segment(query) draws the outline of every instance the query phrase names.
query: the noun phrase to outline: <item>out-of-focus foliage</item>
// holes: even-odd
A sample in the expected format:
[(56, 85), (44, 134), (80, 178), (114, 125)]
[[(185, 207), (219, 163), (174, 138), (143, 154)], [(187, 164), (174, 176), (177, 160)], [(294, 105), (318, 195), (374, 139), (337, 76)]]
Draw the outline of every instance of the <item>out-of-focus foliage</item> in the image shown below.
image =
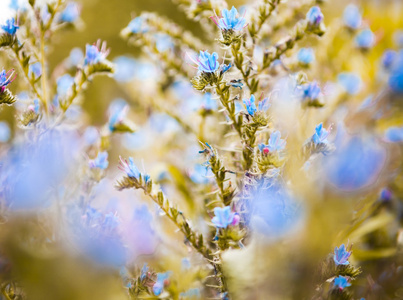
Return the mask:
[(403, 299), (403, 177), (402, 168), (403, 118), (403, 5), (402, 1), (270, 0), (242, 1), (208, 0), (161, 0), (137, 1), (3, 0), (0, 9), (0, 299), (368, 299)]

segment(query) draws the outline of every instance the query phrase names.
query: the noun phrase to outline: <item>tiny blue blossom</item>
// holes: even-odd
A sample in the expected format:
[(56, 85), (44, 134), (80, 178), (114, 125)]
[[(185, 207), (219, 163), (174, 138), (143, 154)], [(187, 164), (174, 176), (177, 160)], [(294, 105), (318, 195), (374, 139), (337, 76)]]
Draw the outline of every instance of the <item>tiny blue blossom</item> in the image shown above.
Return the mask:
[(320, 124), (316, 126), (314, 135), (312, 136), (312, 140), (316, 145), (326, 143), (328, 143), (327, 136), (328, 138), (329, 133), (324, 127), (323, 129), (323, 125), (321, 122)]
[(258, 146), (260, 150), (260, 151), (265, 152), (267, 152), (267, 150), (265, 151), (266, 147), (268, 150), (268, 152), (273, 152), (284, 150), (286, 145), (286, 141), (283, 139), (281, 139), (281, 135), (280, 131), (276, 131), (271, 134), (269, 139), (268, 141), (268, 145), (261, 144)]
[(206, 184), (210, 182), (209, 176), (213, 176), (211, 169), (207, 168), (204, 166), (200, 164), (196, 164), (191, 172), (189, 172), (189, 176), (191, 180), (195, 183), (200, 184)]
[(20, 27), (15, 23), (15, 19), (13, 18), (6, 20), (5, 24), (3, 25), (1, 25), (2, 30), (8, 34), (13, 35), (15, 35), (17, 30)]
[(28, 107), (28, 109), (32, 111), (36, 114), (39, 114), (40, 110), (40, 108), (39, 99), (35, 99), (33, 104), (30, 104)]
[(157, 33), (155, 37), (156, 39), (156, 47), (159, 52), (164, 52), (168, 50), (172, 50), (174, 48), (174, 44), (172, 39), (169, 35), (160, 33), (158, 35)]
[(347, 93), (351, 95), (355, 95), (359, 93), (361, 89), (362, 82), (361, 81), (361, 77), (354, 73), (342, 73), (338, 75), (338, 81), (340, 85), (344, 88)]
[(347, 278), (343, 276), (339, 275), (339, 277), (335, 278), (334, 281), (334, 287), (339, 288), (341, 290), (342, 290), (347, 287), (351, 286), (351, 284), (349, 283)]
[(201, 106), (204, 110), (208, 111), (212, 111), (217, 109), (218, 107), (217, 102), (214, 98), (213, 100), (211, 93), (206, 92), (203, 97), (202, 103)]
[(392, 67), (397, 57), (397, 52), (393, 50), (387, 50), (383, 53), (382, 60), (382, 64), (385, 69), (388, 70)]
[(211, 54), (207, 51), (200, 51), (200, 53), (197, 59), (196, 58), (196, 62), (198, 66), (198, 70), (202, 72), (211, 73), (216, 71), (219, 67), (218, 58), (218, 54), (215, 52)]
[(391, 73), (388, 82), (390, 88), (396, 93), (403, 93), (403, 50), (400, 50), (395, 61), (391, 70)]
[(83, 135), (85, 142), (89, 145), (94, 145), (98, 140), (100, 136), (100, 135), (96, 127), (92, 126), (90, 126), (86, 128)]
[(243, 99), (243, 102), (246, 108), (249, 115), (254, 116), (254, 115), (257, 110), (257, 108), (255, 102), (255, 96), (253, 95), (251, 95), (250, 99)]
[(359, 28), (361, 26), (362, 20), (361, 12), (357, 6), (353, 4), (349, 4), (345, 9), (343, 15), (343, 20), (345, 25), (350, 28), (355, 30)]
[(108, 159), (108, 153), (105, 151), (101, 152), (100, 151), (95, 159), (90, 161), (89, 164), (90, 168), (96, 168), (104, 170), (108, 167), (109, 164)]
[(228, 71), (232, 66), (232, 65), (230, 62), (228, 65), (224, 64), (222, 64), (220, 68), (221, 68), (221, 72), (224, 73)]
[(306, 16), (308, 23), (313, 26), (319, 26), (322, 21), (323, 21), (324, 17), (319, 7), (317, 6), (313, 6), (308, 12)]
[(71, 75), (67, 74), (64, 75), (57, 79), (57, 93), (59, 96), (63, 96), (66, 95), (73, 85), (74, 83), (74, 79)]
[(100, 48), (100, 42), (98, 42), (97, 45), (91, 45), (87, 44), (86, 47), (85, 61), (85, 65), (97, 64), (97, 63), (101, 62), (107, 58), (108, 52), (106, 49), (106, 44), (104, 43), (102, 44), (102, 48)]
[(235, 213), (230, 211), (231, 210), (230, 206), (227, 206), (223, 208), (219, 207), (215, 207), (214, 209), (214, 213), (215, 215), (212, 219), (212, 223), (218, 228), (226, 228), (234, 222)]
[(70, 52), (69, 59), (68, 57), (68, 62), (70, 66), (76, 66), (82, 62), (84, 58), (84, 56), (83, 52), (80, 48), (76, 47), (77, 48), (73, 48)]
[(380, 200), (383, 202), (388, 202), (392, 200), (392, 197), (393, 195), (391, 190), (387, 188), (383, 188), (380, 194)]
[(166, 284), (166, 282), (170, 276), (171, 274), (171, 272), (166, 272), (164, 273), (158, 273), (157, 275), (157, 279), (153, 287), (153, 291), (156, 296), (158, 296), (162, 293), (163, 289)]
[(148, 29), (142, 17), (139, 16), (134, 19), (129, 23), (128, 28), (132, 33), (143, 33), (147, 31), (148, 31)]
[(307, 65), (311, 63), (315, 60), (315, 56), (314, 52), (312, 48), (301, 48), (298, 53), (297, 56), (298, 61), (303, 64)]
[(7, 122), (1, 121), (0, 122), (0, 143), (4, 143), (8, 141), (10, 139), (11, 135), (11, 131), (9, 126)]
[(363, 30), (356, 36), (355, 40), (357, 47), (361, 48), (362, 49), (369, 49), (373, 47), (375, 43), (375, 36), (373, 32), (369, 29), (368, 28)]
[(120, 156), (120, 164), (119, 168), (126, 173), (127, 176), (131, 178), (135, 178), (135, 179), (139, 180), (141, 174), (140, 172), (134, 163), (134, 162), (133, 158), (129, 157), (129, 163), (127, 160), (123, 160)]
[(42, 72), (42, 71), (41, 63), (40, 62), (36, 62), (36, 63), (30, 65), (29, 68), (29, 72), (34, 74), (36, 76), (34, 77), (38, 77), (41, 76)]
[(222, 17), (220, 18), (216, 16), (211, 18), (213, 19), (213, 20), (216, 24), (221, 30), (232, 30), (239, 31), (246, 27), (246, 19), (242, 16), (237, 16), (238, 12), (236, 8), (232, 7), (230, 11), (227, 9), (223, 9), (221, 13)]
[(128, 108), (128, 107), (123, 99), (117, 99), (110, 105), (109, 112), (110, 116), (108, 122), (108, 127), (111, 132), (115, 131), (117, 126), (122, 123), (126, 115)]
[(315, 81), (313, 81), (313, 82), (305, 84), (301, 86), (302, 92), (302, 97), (303, 99), (314, 100), (318, 99), (321, 93), (321, 90), (319, 84)]
[(3, 69), (1, 73), (0, 74), (0, 93), (3, 93), (6, 88), (15, 78), (15, 75), (13, 78), (14, 72), (14, 70), (13, 69), (7, 72)]
[(77, 3), (73, 2), (69, 2), (65, 8), (62, 12), (60, 18), (63, 22), (72, 23), (76, 21), (79, 17), (80, 13), (79, 5)]
[(399, 143), (403, 142), (403, 127), (390, 127), (386, 130), (385, 135), (386, 139), (391, 142)]
[(351, 255), (351, 251), (347, 251), (345, 245), (343, 244), (338, 248), (339, 247), (335, 247), (334, 254), (333, 258), (336, 265), (349, 265), (348, 259)]
[(141, 271), (140, 280), (144, 280), (147, 276), (147, 275), (149, 268), (147, 265), (147, 263), (144, 263), (142, 268)]

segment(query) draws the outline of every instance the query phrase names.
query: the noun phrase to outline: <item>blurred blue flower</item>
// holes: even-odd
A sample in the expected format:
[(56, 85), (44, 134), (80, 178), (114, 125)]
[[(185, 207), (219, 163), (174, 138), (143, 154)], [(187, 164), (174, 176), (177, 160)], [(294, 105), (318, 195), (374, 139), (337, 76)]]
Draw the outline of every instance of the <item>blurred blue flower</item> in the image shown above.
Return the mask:
[(127, 160), (123, 160), (120, 156), (120, 169), (125, 172), (128, 177), (137, 179), (138, 181), (139, 179), (141, 174), (140, 172), (134, 163), (134, 162), (133, 158), (129, 157), (129, 163)]
[(321, 93), (321, 90), (319, 84), (315, 81), (313, 81), (313, 82), (305, 84), (301, 86), (302, 96), (302, 97), (305, 101), (307, 99), (312, 101), (318, 99)]
[(218, 228), (226, 228), (234, 222), (235, 213), (230, 211), (231, 210), (230, 206), (227, 206), (223, 208), (219, 207), (215, 207), (214, 209), (214, 213), (215, 215), (212, 219), (212, 223)]
[(73, 2), (69, 2), (66, 6), (64, 10), (62, 12), (60, 18), (63, 22), (72, 23), (76, 21), (79, 17), (80, 13), (79, 5), (77, 3)]
[(6, 88), (15, 78), (15, 75), (13, 78), (14, 73), (14, 69), (10, 70), (7, 72), (3, 69), (1, 73), (0, 74), (0, 93), (3, 93)]
[(362, 84), (361, 79), (357, 74), (353, 73), (349, 73), (345, 72), (338, 75), (338, 81), (340, 85), (344, 88), (347, 93), (351, 95), (355, 95), (359, 93), (361, 89)]
[(271, 105), (270, 101), (268, 97), (264, 98), (263, 100), (259, 101), (258, 106), (258, 110), (261, 111), (267, 111), (271, 106)]
[(386, 130), (385, 135), (386, 139), (391, 142), (395, 142), (398, 143), (403, 142), (403, 127), (390, 127)]
[(393, 65), (397, 57), (397, 52), (393, 50), (387, 50), (383, 53), (382, 60), (382, 64), (385, 69), (389, 70)]
[(254, 116), (254, 115), (257, 110), (257, 108), (255, 102), (255, 96), (253, 95), (251, 95), (250, 99), (243, 99), (243, 102), (246, 108), (249, 115)]
[(163, 289), (166, 284), (166, 282), (170, 276), (172, 272), (169, 271), (164, 273), (159, 273), (157, 274), (157, 278), (155, 283), (153, 286), (153, 293), (157, 296), (158, 296), (162, 293)]
[(42, 73), (42, 69), (41, 64), (40, 62), (36, 62), (36, 63), (30, 65), (29, 68), (29, 72), (34, 74), (37, 79)]
[(311, 7), (306, 16), (308, 23), (313, 26), (317, 26), (323, 21), (324, 17), (319, 7), (318, 6), (315, 6)]
[(135, 77), (137, 68), (137, 62), (135, 59), (125, 56), (120, 56), (114, 59), (114, 63), (116, 64), (116, 71), (114, 75), (114, 78), (119, 82), (128, 82), (132, 80)]
[(161, 33), (159, 33), (155, 35), (156, 41), (156, 47), (159, 52), (164, 52), (168, 50), (173, 50), (174, 46), (173, 40), (172, 39), (169, 35)]
[(91, 45), (87, 44), (86, 47), (85, 61), (85, 65), (97, 64), (97, 63), (101, 62), (107, 58), (108, 52), (106, 49), (106, 44), (104, 43), (103, 42), (102, 47), (100, 50), (100, 43), (99, 41), (97, 45)]
[(203, 97), (203, 101), (201, 105), (202, 108), (207, 111), (213, 111), (217, 109), (218, 107), (217, 101), (214, 99), (212, 97), (211, 93), (206, 92)]
[(83, 61), (84, 57), (83, 51), (80, 48), (76, 47), (77, 48), (73, 48), (70, 52), (69, 59), (68, 57), (68, 62), (70, 65), (71, 66), (76, 66), (80, 64)]
[(280, 151), (284, 149), (286, 145), (286, 141), (283, 139), (281, 139), (281, 133), (278, 131), (274, 131), (270, 136), (268, 143), (268, 145), (260, 144), (259, 147), (260, 151), (264, 152), (264, 148), (266, 148), (270, 151), (268, 152), (273, 152)]
[(109, 114), (108, 127), (111, 132), (114, 132), (119, 124), (122, 123), (126, 115), (128, 107), (126, 102), (124, 99), (118, 98), (113, 101), (110, 105), (108, 110)]
[(132, 20), (131, 21), (128, 26), (128, 29), (133, 33), (143, 33), (148, 31), (148, 28), (145, 22), (141, 16), (139, 16)]
[(383, 188), (381, 191), (380, 196), (380, 200), (383, 202), (388, 202), (392, 200), (392, 197), (393, 195), (391, 190), (387, 188)]
[(0, 121), (0, 143), (4, 143), (8, 141), (10, 139), (11, 135), (11, 131), (7, 122), (3, 121)]
[(356, 45), (360, 48), (364, 49), (368, 49), (373, 47), (375, 43), (375, 36), (373, 32), (368, 28), (367, 28), (358, 33), (358, 34), (355, 39)]
[(13, 18), (6, 20), (5, 24), (3, 25), (1, 25), (2, 30), (8, 34), (13, 35), (15, 35), (17, 30), (20, 27), (15, 23), (15, 19)]
[(85, 130), (83, 135), (85, 142), (89, 145), (94, 145), (98, 140), (100, 136), (100, 135), (96, 127), (92, 126), (88, 126)]
[(339, 247), (335, 247), (334, 254), (333, 258), (336, 265), (349, 265), (349, 264), (348, 260), (351, 255), (351, 251), (347, 251), (345, 245), (343, 244), (338, 248)]
[(342, 290), (347, 287), (352, 286), (350, 285), (352, 284), (348, 283), (348, 279), (346, 277), (339, 275), (338, 277), (334, 279), (334, 287), (339, 289)]
[(333, 155), (327, 157), (324, 163), (327, 178), (330, 183), (341, 190), (350, 191), (358, 190), (367, 186), (374, 182), (377, 178), (384, 165), (386, 155), (384, 149), (374, 141), (370, 139), (366, 139), (359, 137), (353, 137), (351, 138), (343, 138), (343, 141), (335, 143), (337, 148)]
[(322, 122), (315, 127), (315, 132), (311, 139), (316, 145), (324, 143), (327, 144), (328, 142), (327, 138), (329, 134), (329, 132), (324, 128)]
[(237, 31), (242, 30), (245, 26), (246, 28), (246, 20), (244, 17), (238, 16), (238, 12), (236, 8), (233, 6), (230, 11), (227, 9), (223, 9), (221, 13), (221, 18), (220, 18), (216, 16), (212, 17), (213, 20), (218, 27), (222, 30), (233, 30)]
[(94, 160), (90, 160), (89, 164), (90, 168), (96, 168), (104, 170), (108, 167), (109, 164), (108, 159), (108, 152), (104, 151), (98, 153), (96, 158)]
[(58, 96), (65, 96), (74, 84), (74, 79), (71, 75), (67, 74), (64, 75), (57, 79), (57, 92)]
[(391, 74), (388, 82), (389, 86), (394, 92), (399, 93), (403, 93), (403, 50), (400, 50), (395, 61), (391, 70)]
[(147, 275), (149, 268), (147, 265), (147, 263), (144, 263), (142, 269), (141, 268), (140, 280), (144, 280), (147, 276)]
[(40, 110), (40, 108), (39, 99), (35, 99), (33, 104), (30, 104), (28, 107), (28, 109), (32, 111), (36, 114), (39, 114)]
[(197, 184), (207, 184), (211, 181), (210, 177), (214, 175), (213, 174), (210, 168), (206, 168), (206, 167), (200, 164), (196, 164), (193, 169), (189, 172), (189, 176), (192, 181)]
[(315, 56), (314, 52), (312, 48), (301, 48), (298, 53), (297, 56), (298, 61), (303, 64), (307, 65), (311, 63), (315, 60)]
[(359, 28), (361, 26), (362, 20), (361, 13), (359, 9), (356, 5), (352, 4), (349, 4), (345, 9), (343, 15), (343, 20), (345, 25), (350, 28), (355, 30)]

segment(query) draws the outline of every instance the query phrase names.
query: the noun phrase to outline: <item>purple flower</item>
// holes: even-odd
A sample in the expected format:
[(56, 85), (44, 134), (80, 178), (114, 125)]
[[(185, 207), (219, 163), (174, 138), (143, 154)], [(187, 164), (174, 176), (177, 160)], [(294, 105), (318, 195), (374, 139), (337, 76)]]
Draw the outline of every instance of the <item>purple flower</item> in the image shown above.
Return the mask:
[(15, 20), (16, 19), (12, 18), (7, 20), (6, 21), (4, 25), (1, 25), (1, 27), (6, 33), (11, 35), (15, 35), (16, 32), (19, 27), (15, 22)]
[(214, 213), (215, 215), (212, 219), (213, 224), (218, 228), (226, 228), (233, 223), (235, 215), (235, 213), (230, 211), (231, 210), (230, 206), (227, 206), (223, 208), (219, 207), (215, 207), (214, 209)]
[(211, 17), (212, 19), (218, 27), (222, 30), (233, 30), (237, 31), (242, 30), (245, 26), (246, 28), (246, 21), (244, 17), (236, 16), (239, 14), (238, 13), (237, 9), (233, 6), (230, 11), (227, 9), (223, 9), (221, 13), (222, 17), (220, 18), (217, 16)]
[(317, 6), (313, 6), (308, 12), (306, 16), (309, 25), (317, 27), (318, 26), (319, 26), (322, 21), (323, 21), (324, 17), (319, 7)]
[(16, 74), (14, 77), (14, 69), (12, 69), (7, 72), (4, 69), (0, 74), (0, 93), (3, 93), (6, 88), (16, 77)]
[(244, 103), (249, 114), (249, 115), (254, 116), (254, 115), (257, 110), (257, 108), (255, 102), (255, 96), (253, 95), (251, 95), (250, 99), (243, 99), (243, 103)]
[(347, 278), (343, 276), (339, 275), (339, 277), (335, 278), (334, 281), (334, 287), (339, 288), (341, 290), (342, 290), (347, 287), (351, 286), (351, 284), (349, 283)]
[(301, 48), (298, 53), (297, 56), (298, 61), (303, 64), (308, 65), (314, 61), (315, 60), (315, 56), (314, 52), (312, 48)]
[(355, 30), (359, 28), (361, 26), (362, 20), (361, 14), (359, 9), (356, 5), (352, 4), (349, 4), (345, 9), (343, 15), (343, 20), (346, 26), (350, 28)]
[(101, 152), (99, 152), (97, 156), (94, 160), (90, 160), (89, 164), (90, 168), (98, 168), (104, 170), (108, 167), (109, 164), (108, 159), (108, 153), (105, 151)]
[(215, 72), (219, 67), (218, 58), (218, 54), (215, 52), (211, 54), (207, 51), (200, 51), (200, 53), (198, 57), (194, 58), (189, 55), (188, 54), (189, 57), (192, 61), (194, 63), (198, 66), (198, 70), (202, 72), (211, 73)]
[(328, 138), (329, 132), (329, 131), (324, 128), (322, 123), (321, 123), (315, 127), (315, 132), (311, 139), (316, 145), (324, 143), (328, 143), (327, 136)]
[(91, 45), (87, 44), (86, 47), (85, 61), (85, 65), (97, 64), (97, 63), (101, 62), (106, 59), (107, 55), (109, 54), (109, 50), (106, 49), (106, 45), (105, 41), (101, 46), (101, 43), (99, 40), (96, 45)]
[(361, 48), (362, 49), (369, 49), (373, 47), (375, 43), (375, 36), (373, 32), (369, 29), (364, 29), (356, 36), (355, 40), (357, 47)]
[(348, 259), (351, 255), (351, 251), (347, 251), (345, 245), (343, 244), (338, 248), (339, 247), (335, 247), (334, 255), (333, 258), (336, 265), (349, 265)]

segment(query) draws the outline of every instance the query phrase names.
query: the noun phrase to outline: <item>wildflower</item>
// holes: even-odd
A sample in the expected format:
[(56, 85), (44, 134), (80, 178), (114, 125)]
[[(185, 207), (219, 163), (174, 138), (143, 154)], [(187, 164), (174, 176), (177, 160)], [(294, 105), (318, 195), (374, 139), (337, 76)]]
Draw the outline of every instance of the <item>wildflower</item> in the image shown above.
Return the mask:
[(343, 244), (338, 248), (339, 247), (335, 247), (334, 255), (333, 258), (336, 265), (349, 265), (348, 259), (351, 255), (351, 251), (347, 251), (345, 245)]
[(157, 275), (157, 279), (153, 287), (153, 291), (156, 296), (158, 296), (161, 294), (164, 287), (164, 286), (168, 284), (168, 279), (171, 274), (171, 272), (166, 272), (164, 273), (158, 273)]
[(270, 136), (268, 143), (268, 145), (263, 144), (259, 144), (258, 148), (262, 153), (267, 154), (270, 152), (274, 152), (283, 150), (285, 148), (286, 142), (284, 139), (281, 139), (281, 133), (278, 131), (274, 131)]
[(158, 51), (159, 52), (161, 53), (167, 51), (167, 50), (171, 50), (174, 48), (174, 44), (171, 37), (169, 35), (160, 33), (155, 35), (156, 41), (156, 47)]
[(11, 135), (11, 131), (9, 126), (7, 122), (1, 121), (0, 122), (0, 143), (4, 143), (8, 141), (10, 139)]
[(217, 16), (211, 17), (212, 19), (218, 27), (222, 30), (232, 30), (239, 31), (246, 27), (246, 20), (244, 16), (240, 17), (241, 16), (237, 16), (238, 12), (236, 8), (232, 7), (230, 11), (227, 9), (223, 9), (221, 13), (221, 18)]
[(129, 163), (127, 160), (123, 160), (120, 156), (120, 163), (119, 168), (126, 173), (126, 174), (129, 178), (133, 178), (139, 180), (141, 174), (137, 167), (135, 166), (133, 158), (129, 157)]
[(20, 27), (15, 23), (15, 19), (13, 18), (6, 20), (6, 21), (4, 25), (1, 25), (2, 30), (8, 34), (13, 35), (15, 35), (17, 30)]
[(14, 73), (14, 69), (12, 69), (7, 72), (3, 69), (1, 73), (0, 74), (0, 93), (3, 93), (8, 85), (15, 79), (16, 75), (13, 78)]
[(93, 145), (98, 141), (99, 137), (99, 133), (95, 126), (90, 126), (86, 128), (83, 135), (85, 142), (89, 145)]
[(324, 143), (328, 143), (327, 136), (328, 138), (329, 132), (324, 127), (323, 129), (323, 124), (321, 123), (315, 127), (315, 132), (311, 139), (316, 145)]
[(392, 200), (392, 197), (393, 195), (391, 190), (387, 188), (383, 188), (380, 194), (380, 200), (383, 202), (388, 202)]
[(109, 54), (109, 50), (106, 49), (106, 42), (102, 43), (102, 47), (100, 41), (98, 41), (96, 45), (91, 45), (87, 44), (86, 47), (85, 61), (85, 65), (89, 65), (96, 64), (105, 60), (108, 54)]
[(335, 278), (334, 281), (334, 287), (339, 288), (341, 290), (342, 290), (347, 287), (352, 286), (350, 285), (352, 284), (348, 283), (348, 279), (346, 277), (339, 275), (339, 277)]
[(397, 57), (395, 62), (391, 70), (391, 74), (388, 81), (389, 86), (392, 90), (393, 91), (397, 93), (403, 93), (403, 50), (400, 50)]
[(403, 127), (390, 127), (386, 130), (385, 135), (385, 136), (388, 141), (398, 143), (403, 142)]
[(362, 20), (361, 14), (359, 9), (356, 5), (352, 4), (349, 4), (345, 9), (343, 15), (343, 20), (345, 25), (351, 29), (355, 30), (359, 28), (361, 26)]
[(123, 124), (123, 121), (126, 115), (128, 108), (128, 107), (126, 104), (125, 106), (119, 107), (115, 107), (110, 109), (110, 117), (108, 122), (108, 126), (111, 132), (112, 132), (116, 131), (119, 126), (119, 125)]
[(30, 65), (29, 68), (29, 72), (34, 74), (37, 79), (42, 73), (42, 69), (41, 64), (40, 62), (36, 62), (36, 63)]
[(234, 79), (230, 81), (230, 84), (232, 87), (242, 89), (243, 85), (242, 80), (240, 79)]
[(311, 63), (315, 60), (315, 56), (314, 52), (312, 48), (301, 48), (298, 53), (297, 56), (298, 61), (303, 64), (305, 65), (309, 65)]
[(214, 212), (215, 216), (212, 219), (213, 224), (218, 228), (226, 228), (233, 223), (235, 215), (235, 213), (230, 211), (231, 210), (230, 206), (227, 206), (223, 208), (217, 207), (214, 208)]
[(207, 93), (204, 94), (201, 107), (206, 111), (213, 111), (217, 109), (218, 108), (217, 101), (214, 99), (213, 99), (211, 94), (207, 92)]
[(246, 107), (247, 111), (248, 111), (249, 115), (254, 116), (254, 115), (257, 110), (257, 108), (255, 102), (255, 96), (253, 95), (251, 95), (250, 99), (243, 99), (243, 102)]
[(367, 50), (373, 47), (375, 43), (375, 36), (373, 32), (369, 29), (364, 29), (356, 36), (355, 40), (357, 47)]
[(383, 53), (382, 60), (382, 64), (385, 69), (388, 70), (392, 67), (397, 57), (397, 52), (393, 50), (387, 50)]
[(319, 7), (317, 6), (313, 6), (308, 12), (306, 16), (307, 20), (309, 24), (310, 25), (314, 27), (318, 27), (321, 23), (323, 21), (324, 17)]
[(140, 16), (132, 20), (131, 21), (128, 26), (128, 29), (133, 33), (143, 33), (147, 31), (148, 31), (148, 29), (142, 17)]
[(211, 73), (216, 71), (219, 67), (218, 58), (218, 54), (215, 52), (211, 54), (207, 51), (200, 51), (200, 53), (198, 57), (195, 62), (198, 66), (198, 70), (202, 72)]
[(313, 82), (305, 84), (301, 86), (302, 90), (302, 95), (303, 99), (309, 99), (307, 100), (313, 101), (318, 99), (321, 93), (321, 90), (319, 84), (315, 81), (313, 81)]
[(149, 268), (147, 265), (147, 263), (144, 263), (142, 269), (141, 268), (140, 280), (144, 281), (143, 280), (147, 277), (147, 275)]
[(224, 64), (222, 64), (220, 68), (222, 73), (224, 73), (228, 71), (232, 66), (232, 65), (230, 62), (228, 65)]
[(359, 93), (362, 84), (361, 79), (357, 74), (353, 73), (342, 73), (338, 75), (338, 80), (339, 84), (343, 87), (346, 92), (351, 95), (355, 95)]
[(35, 113), (35, 114), (39, 114), (40, 110), (39, 99), (35, 99), (34, 102), (33, 106), (31, 103), (28, 107), (28, 109)]
[(63, 11), (62, 11), (60, 19), (64, 22), (71, 23), (75, 22), (79, 17), (80, 13), (79, 5), (77, 3), (73, 2), (69, 2)]
[(98, 153), (96, 158), (95, 159), (90, 161), (89, 164), (90, 168), (96, 168), (104, 170), (108, 167), (109, 162), (108, 161), (108, 153), (105, 151)]
[(65, 96), (74, 84), (74, 79), (71, 75), (67, 74), (64, 75), (57, 79), (57, 94), (60, 96)]

